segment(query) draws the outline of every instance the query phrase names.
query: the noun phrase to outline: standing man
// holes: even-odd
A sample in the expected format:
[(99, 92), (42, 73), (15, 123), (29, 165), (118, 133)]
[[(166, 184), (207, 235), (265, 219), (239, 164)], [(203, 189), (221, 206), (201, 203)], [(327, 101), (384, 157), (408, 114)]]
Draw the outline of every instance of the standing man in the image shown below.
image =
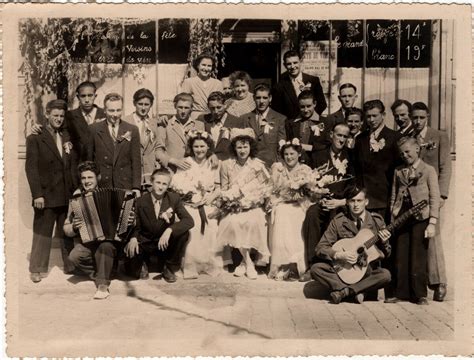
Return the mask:
[(298, 101), (299, 94), (304, 90), (309, 90), (312, 92), (317, 105), (316, 112), (321, 115), (327, 106), (321, 83), (319, 78), (302, 72), (301, 67), (301, 59), (299, 53), (293, 50), (285, 52), (283, 58), (285, 67), (287, 71), (281, 75), (281, 79), (276, 86), (273, 92), (273, 99), (274, 109), (278, 112), (284, 115), (289, 119), (296, 119), (300, 113)]
[(68, 200), (74, 190), (76, 177), (74, 173), (76, 164), (76, 155), (68, 134), (62, 129), (67, 106), (63, 100), (51, 100), (46, 106), (46, 124), (41, 134), (28, 136), (26, 140), (26, 160), (25, 169), (33, 200), (34, 213), (33, 228), (33, 238), (29, 269), (31, 280), (36, 283), (41, 281), (41, 273), (47, 273), (48, 269), (54, 226), (56, 224), (61, 243), (61, 249), (65, 273), (73, 272), (74, 266), (68, 261), (68, 254), (74, 245), (71, 239), (65, 239), (62, 231), (67, 211)]
[[(416, 138), (421, 148), (420, 157), (426, 163), (434, 167), (437, 173), (441, 197), (440, 208), (443, 206), (449, 195), (449, 187), (451, 176), (451, 166), (450, 147), (448, 135), (443, 131), (437, 130), (428, 126), (428, 122), (430, 114), (428, 107), (423, 102), (415, 102), (412, 107), (411, 117), (417, 133)], [(443, 301), (447, 292), (447, 283), (444, 255), (438, 222), (437, 224), (436, 235), (429, 243), (428, 250), (428, 278), (430, 287), (434, 288), (434, 293), (433, 300), (438, 301)]]
[(99, 183), (99, 187), (112, 187), (133, 190), (140, 196), (141, 174), (140, 139), (137, 127), (121, 120), (122, 113), (123, 99), (118, 93), (110, 93), (105, 96), (104, 105), (107, 120), (90, 125), (91, 139), (88, 149), (88, 159), (95, 162), (99, 168), (101, 179)]
[(279, 140), (286, 140), (286, 133), (285, 129), (286, 117), (270, 108), (270, 103), (272, 102), (271, 89), (265, 84), (258, 84), (254, 90), (254, 99), (257, 107), (252, 112), (242, 115), (241, 119), (243, 120), (244, 126), (252, 128), (256, 135), (257, 145), (257, 153), (256, 157), (264, 162), (268, 169), (273, 163), (277, 161), (278, 155)]
[(364, 123), (364, 115), (362, 110), (358, 108), (349, 108), (345, 113), (345, 123), (349, 126), (350, 132), (350, 136), (346, 143), (347, 148), (352, 149), (354, 148), (356, 139), (362, 132), (362, 130)]
[(142, 163), (141, 176), (141, 186), (143, 191), (150, 186), (151, 186), (150, 177), (152, 173), (159, 165), (157, 160), (158, 140), (158, 131), (156, 119), (152, 119), (149, 114), (154, 101), (154, 97), (150, 90), (143, 88), (136, 91), (133, 96), (133, 101), (135, 108), (135, 112), (125, 117), (124, 121), (137, 127), (139, 131), (141, 150), (141, 159)]
[(343, 83), (339, 88), (339, 94), (338, 98), (341, 104), (341, 108), (337, 111), (329, 115), (328, 117), (332, 122), (336, 124), (344, 122), (346, 118), (348, 110), (353, 107), (355, 102), (357, 98), (357, 93), (356, 95), (357, 90), (356, 86), (351, 83)]
[(399, 128), (398, 131), (401, 135), (406, 136), (414, 136), (416, 132), (415, 127), (413, 126), (411, 118), (410, 118), (412, 110), (412, 104), (406, 100), (397, 99), (392, 105), (391, 108), (394, 119)]

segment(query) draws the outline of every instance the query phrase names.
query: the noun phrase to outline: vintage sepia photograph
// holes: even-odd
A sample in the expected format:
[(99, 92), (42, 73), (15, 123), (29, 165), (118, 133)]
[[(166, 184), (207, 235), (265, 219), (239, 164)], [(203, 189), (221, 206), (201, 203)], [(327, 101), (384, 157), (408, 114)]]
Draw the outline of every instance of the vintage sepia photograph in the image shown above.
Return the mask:
[(471, 65), (471, 8), (463, 5), (282, 5), (171, 4), (161, 5), (39, 4), (3, 7), (5, 203), (5, 239), (7, 319), (7, 352), (9, 356), (258, 356), (471, 354)]

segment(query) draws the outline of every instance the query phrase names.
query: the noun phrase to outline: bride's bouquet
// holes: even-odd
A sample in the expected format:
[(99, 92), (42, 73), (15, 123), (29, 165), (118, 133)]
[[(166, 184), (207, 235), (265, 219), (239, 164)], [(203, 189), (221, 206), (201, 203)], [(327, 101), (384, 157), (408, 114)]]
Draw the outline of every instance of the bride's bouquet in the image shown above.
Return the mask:
[(203, 202), (205, 195), (214, 191), (215, 187), (214, 179), (212, 178), (207, 179), (203, 178), (199, 179), (195, 178), (191, 173), (187, 171), (182, 171), (184, 172), (179, 172), (174, 175), (170, 187), (170, 189), (180, 195), (183, 202), (194, 204), (199, 204)]

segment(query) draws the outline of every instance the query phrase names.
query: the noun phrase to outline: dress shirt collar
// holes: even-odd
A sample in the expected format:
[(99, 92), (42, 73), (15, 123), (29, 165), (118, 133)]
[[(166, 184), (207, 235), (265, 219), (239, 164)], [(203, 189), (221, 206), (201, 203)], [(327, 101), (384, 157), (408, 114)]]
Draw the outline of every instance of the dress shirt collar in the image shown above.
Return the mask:
[(270, 109), (270, 107), (268, 107), (263, 114), (260, 114), (257, 109), (256, 112), (258, 122), (259, 121), (260, 121), (264, 119), (267, 121), (268, 114)]
[(419, 158), (409, 167), (411, 167), (416, 170), (418, 167), (421, 161), (421, 159)]
[(81, 108), (81, 112), (83, 116), (87, 121), (88, 117), (90, 117), (91, 121), (91, 123), (94, 123), (97, 111), (97, 107), (95, 106), (93, 106), (92, 110), (88, 113), (84, 112)]
[(148, 122), (150, 118), (148, 114), (143, 118), (139, 116), (135, 111), (133, 114), (133, 118), (137, 126), (138, 125), (142, 123), (142, 121)]
[(303, 75), (301, 71), (300, 71), (298, 75), (294, 78), (293, 79), (290, 75), (290, 77), (293, 83), (302, 84), (303, 82)]
[(189, 117), (185, 124), (182, 124), (181, 121), (178, 120), (175, 115), (170, 119), (169, 123), (173, 125), (177, 125), (175, 124), (182, 125), (180, 126), (186, 127), (190, 125), (194, 125), (195, 123), (195, 121)]
[(425, 124), (425, 127), (419, 132), (419, 136), (422, 136), (420, 137), (424, 139), (426, 138), (427, 130), (428, 127)]
[(385, 126), (385, 124), (383, 123), (373, 132), (371, 132), (370, 136), (376, 139), (378, 138), (381, 132)]
[(319, 123), (321, 120), (319, 116), (316, 111), (315, 111), (309, 119), (304, 119), (301, 117), (297, 117), (299, 118), (295, 119), (295, 122), (302, 121), (310, 121)]
[(56, 138), (56, 133), (59, 133), (60, 136), (62, 136), (62, 130), (61, 128), (57, 130), (54, 129), (48, 124), (45, 126), (46, 128), (53, 137), (54, 138)]

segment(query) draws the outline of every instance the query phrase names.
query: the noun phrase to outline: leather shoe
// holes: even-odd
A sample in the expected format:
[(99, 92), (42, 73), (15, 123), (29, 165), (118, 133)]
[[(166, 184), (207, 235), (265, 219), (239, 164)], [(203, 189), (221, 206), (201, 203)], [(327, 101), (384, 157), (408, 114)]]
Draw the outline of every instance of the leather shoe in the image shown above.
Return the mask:
[(402, 300), (396, 297), (390, 297), (386, 299), (385, 298), (384, 303), (388, 303), (391, 304), (401, 302)]
[(300, 276), (298, 281), (301, 282), (308, 282), (312, 280), (312, 278), (310, 272), (311, 271), (306, 271), (305, 273)]
[(348, 294), (347, 288), (343, 288), (345, 289), (338, 291), (334, 291), (330, 293), (330, 295), (331, 299), (334, 304), (339, 304)]
[(426, 298), (427, 297), (422, 297), (418, 299), (417, 298), (416, 304), (419, 305), (427, 305), (429, 304)]
[(30, 278), (32, 282), (37, 283), (41, 281), (42, 279), (41, 274), (39, 273), (30, 273)]
[(447, 292), (447, 285), (443, 283), (440, 283), (435, 289), (434, 291), (433, 298), (434, 301), (442, 302), (446, 296)]
[(173, 283), (177, 281), (177, 278), (175, 274), (169, 269), (165, 266), (163, 270), (163, 271), (162, 275), (164, 280), (169, 283)]

